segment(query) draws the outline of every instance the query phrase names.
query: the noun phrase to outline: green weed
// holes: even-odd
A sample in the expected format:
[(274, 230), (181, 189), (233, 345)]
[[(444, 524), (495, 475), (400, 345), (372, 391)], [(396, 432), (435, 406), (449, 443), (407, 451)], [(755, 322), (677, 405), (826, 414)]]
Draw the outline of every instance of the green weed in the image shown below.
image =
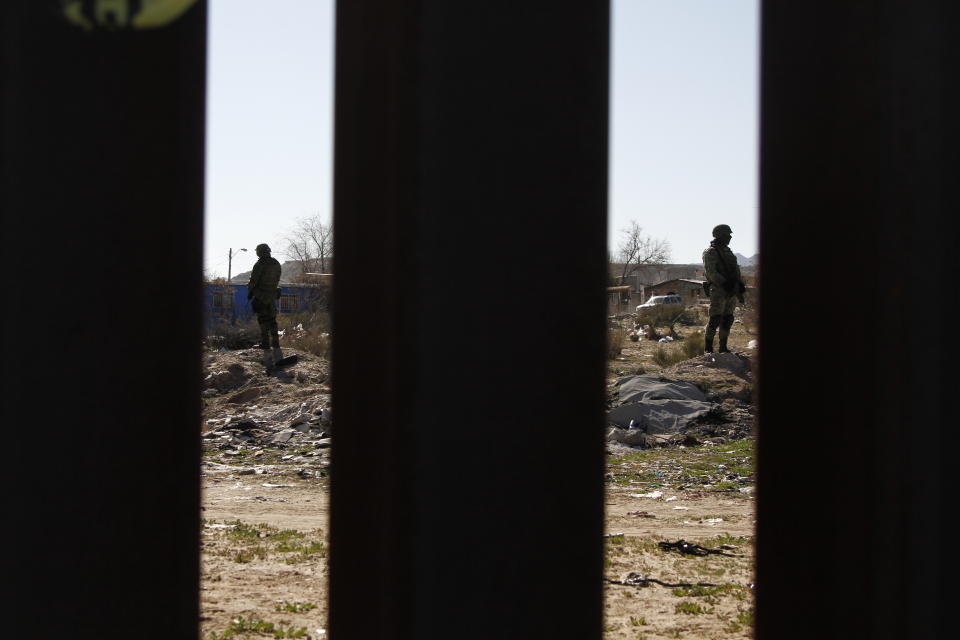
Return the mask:
[(241, 616), (232, 620), (224, 631), (219, 634), (211, 631), (210, 640), (224, 640), (241, 635), (253, 634), (270, 636), (277, 639), (290, 638), (305, 638), (307, 634), (306, 627), (297, 628), (274, 624), (258, 618), (246, 619)]
[(720, 594), (724, 594), (734, 589), (740, 588), (736, 585), (728, 584), (723, 585), (709, 586), (694, 585), (690, 587), (679, 587), (672, 590), (673, 595), (680, 597), (693, 597), (714, 596)]
[(317, 608), (317, 605), (312, 603), (293, 603), (285, 601), (275, 606), (275, 611), (279, 612), (294, 613), (305, 613)]
[(713, 612), (713, 608), (706, 609), (698, 603), (686, 601), (677, 604), (675, 607), (675, 612), (687, 615), (699, 615)]

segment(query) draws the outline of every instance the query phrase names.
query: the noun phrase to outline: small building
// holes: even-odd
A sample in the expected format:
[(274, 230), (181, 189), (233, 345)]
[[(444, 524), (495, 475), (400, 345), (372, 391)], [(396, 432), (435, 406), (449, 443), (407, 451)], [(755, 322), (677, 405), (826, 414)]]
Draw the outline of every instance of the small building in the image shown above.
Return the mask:
[(644, 302), (650, 297), (649, 287), (657, 283), (679, 279), (705, 279), (705, 271), (702, 264), (657, 264), (625, 265), (621, 263), (610, 263), (609, 268), (610, 285), (629, 285), (631, 289), (631, 296), (635, 301)]
[(628, 284), (621, 286), (613, 286), (607, 287), (608, 308), (607, 312), (608, 316), (617, 315), (629, 312), (631, 309), (631, 288)]
[(679, 295), (683, 299), (685, 304), (695, 304), (707, 295), (703, 291), (704, 280), (684, 279), (677, 279), (667, 280), (651, 286), (646, 287), (646, 292), (649, 296), (670, 295)]
[(333, 279), (333, 273), (305, 272), (300, 275), (299, 281), (304, 283), (313, 284), (320, 284), (328, 287), (332, 287)]
[[(204, 305), (205, 317), (208, 325), (218, 321), (246, 322), (255, 318), (251, 304), (247, 297), (247, 286), (243, 284), (228, 284), (224, 282), (206, 282), (204, 288)], [(278, 310), (280, 314), (289, 314), (329, 310), (331, 287), (321, 284), (299, 284), (281, 283)]]

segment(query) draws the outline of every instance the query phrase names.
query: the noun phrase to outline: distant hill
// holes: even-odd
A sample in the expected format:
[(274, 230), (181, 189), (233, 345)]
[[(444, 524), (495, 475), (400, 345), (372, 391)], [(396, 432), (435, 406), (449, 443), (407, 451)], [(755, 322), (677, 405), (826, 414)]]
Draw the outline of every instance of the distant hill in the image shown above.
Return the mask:
[(738, 253), (735, 253), (736, 258), (738, 263), (741, 267), (746, 266), (756, 266), (759, 261), (759, 254), (755, 254), (749, 258)]
[[(303, 272), (303, 261), (289, 260), (282, 263), (281, 268), (281, 282), (294, 282), (299, 275)], [(231, 278), (231, 284), (248, 284), (252, 272), (248, 271), (236, 275)]]

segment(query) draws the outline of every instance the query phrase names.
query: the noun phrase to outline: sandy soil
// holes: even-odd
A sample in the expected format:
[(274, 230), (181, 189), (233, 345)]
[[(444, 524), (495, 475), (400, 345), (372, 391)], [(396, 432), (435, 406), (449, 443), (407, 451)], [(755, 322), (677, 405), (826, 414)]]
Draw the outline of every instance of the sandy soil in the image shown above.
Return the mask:
[[(736, 621), (752, 607), (749, 587), (752, 573), (753, 498), (745, 494), (716, 494), (700, 491), (662, 489), (660, 498), (641, 498), (647, 489), (609, 487), (606, 501), (608, 542), (606, 578), (623, 581), (631, 572), (672, 584), (705, 582), (726, 587), (712, 596), (676, 596), (675, 590), (655, 583), (644, 586), (605, 585), (605, 638), (750, 638), (750, 627)], [(326, 479), (305, 478), (281, 472), (241, 476), (235, 471), (220, 470), (204, 474), (202, 629), (204, 638), (221, 633), (237, 618), (269, 621), (279, 628), (306, 629), (305, 637), (324, 638), (326, 611), (325, 595), (326, 577), (325, 554), (288, 564), (282, 553), (268, 553), (266, 557), (239, 563), (230, 555), (243, 546), (230, 539), (223, 523), (239, 521), (251, 525), (268, 525), (279, 530), (296, 530), (312, 540), (326, 541), (329, 498)], [(723, 549), (731, 555), (689, 556), (657, 549), (655, 542), (682, 540), (720, 550), (721, 541), (732, 541), (734, 549)], [(317, 605), (302, 613), (275, 610), (284, 603)], [(677, 606), (685, 602), (697, 603), (706, 613), (680, 613)]]
[[(236, 466), (237, 471), (226, 470), (206, 471), (203, 477), (203, 502), (201, 618), (201, 638), (209, 638), (211, 632), (222, 635), (238, 617), (248, 621), (259, 620), (274, 624), (276, 630), (304, 631), (304, 638), (324, 638), (326, 614), (326, 553), (283, 552), (281, 545), (269, 543), (282, 532), (293, 530), (304, 536), (295, 541), (297, 546), (320, 544), (326, 546), (329, 496), (326, 478), (305, 478), (280, 471), (258, 474), (240, 475), (236, 472), (246, 470)], [(228, 524), (238, 522), (248, 525), (262, 525), (263, 529), (253, 541), (239, 540), (232, 535), (237, 528)], [(253, 551), (248, 558), (236, 555), (243, 550)]]
[[(695, 589), (670, 588), (653, 582), (643, 586), (605, 585), (605, 638), (750, 638), (753, 630), (744, 622), (752, 619), (752, 580), (754, 509), (753, 498), (743, 494), (712, 494), (707, 492), (662, 490), (663, 496), (657, 499), (630, 497), (638, 494), (636, 489), (608, 488), (606, 507), (608, 536), (606, 579), (623, 580), (632, 573), (674, 585), (706, 583), (718, 586)], [(674, 542), (685, 540), (729, 555), (690, 556), (662, 550), (656, 546), (656, 542)], [(612, 534), (624, 533), (623, 538)]]
[[(252, 440), (245, 444), (220, 435), (204, 441), (201, 626), (202, 638), (302, 637), (326, 638), (326, 549), (329, 494), (324, 470), (329, 450), (308, 452), (309, 446), (300, 446), (296, 457), (284, 461), (264, 443), (269, 439), (251, 427)], [(609, 478), (606, 502), (605, 620), (604, 639), (717, 638), (749, 638), (752, 634), (752, 594), (754, 503), (750, 481), (741, 477), (738, 486), (724, 491), (671, 481), (655, 487), (625, 479), (621, 464)], [(234, 352), (210, 360), (211, 371), (223, 371), (233, 363), (236, 376), (222, 375), (221, 391), (207, 392), (205, 430), (227, 415), (266, 423), (266, 415), (296, 423), (284, 406), (329, 405), (326, 363), (307, 357), (300, 367), (272, 377), (256, 373), (255, 354)], [(689, 379), (707, 386), (716, 401), (735, 406), (742, 416), (749, 412), (750, 385), (741, 378), (688, 363), (662, 369), (650, 361), (656, 342), (627, 343), (622, 354), (609, 362), (610, 383), (618, 376), (644, 372)], [(697, 557), (657, 546), (682, 540), (719, 552)], [(738, 322), (730, 342), (733, 349), (748, 353), (746, 342), (753, 337)], [(719, 446), (745, 434), (742, 423), (738, 429), (714, 429)], [(315, 443), (323, 423), (318, 423), (300, 437)], [(249, 401), (235, 402), (238, 393), (250, 393)]]

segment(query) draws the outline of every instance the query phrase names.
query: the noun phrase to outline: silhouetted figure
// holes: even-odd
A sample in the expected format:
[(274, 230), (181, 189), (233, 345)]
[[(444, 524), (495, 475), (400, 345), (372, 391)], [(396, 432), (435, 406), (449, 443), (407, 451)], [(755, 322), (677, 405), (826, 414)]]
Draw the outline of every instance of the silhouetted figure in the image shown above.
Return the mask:
[(260, 345), (263, 350), (263, 362), (265, 366), (270, 367), (282, 358), (279, 342), (277, 319), (277, 301), (280, 296), (279, 282), (281, 275), (281, 264), (271, 256), (271, 250), (267, 244), (259, 244), (255, 250), (259, 259), (254, 266), (249, 280), (247, 296), (257, 317), (261, 335)]

